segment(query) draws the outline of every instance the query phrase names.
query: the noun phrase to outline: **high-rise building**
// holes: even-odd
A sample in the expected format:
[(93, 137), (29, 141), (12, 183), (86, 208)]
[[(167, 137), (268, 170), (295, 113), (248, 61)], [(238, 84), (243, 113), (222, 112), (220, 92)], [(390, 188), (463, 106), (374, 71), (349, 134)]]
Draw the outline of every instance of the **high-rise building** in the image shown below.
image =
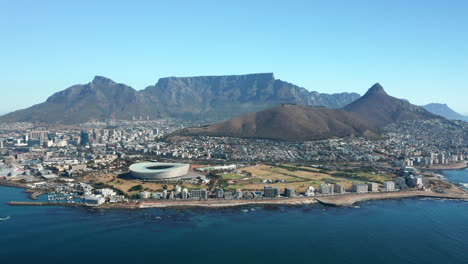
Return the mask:
[(280, 192), (278, 187), (270, 186), (264, 186), (264, 197), (269, 198), (276, 198), (280, 196)]
[(208, 194), (206, 189), (195, 189), (190, 191), (190, 195), (192, 199), (207, 199)]
[(90, 137), (89, 132), (85, 131), (81, 131), (80, 135), (81, 137), (80, 145), (81, 144), (83, 146), (89, 145), (90, 141)]
[(216, 197), (219, 198), (224, 198), (224, 190), (220, 188), (216, 190)]
[(184, 188), (181, 193), (182, 193), (182, 199), (186, 200), (187, 198), (188, 200), (188, 189), (186, 188)]
[(368, 185), (366, 184), (353, 184), (352, 188), (353, 192), (361, 193), (365, 193), (368, 192)]
[(345, 193), (345, 189), (343, 185), (341, 184), (335, 184), (334, 187), (334, 192), (338, 194), (340, 194)]
[(293, 188), (285, 188), (285, 192), (284, 193), (285, 197), (291, 198), (295, 197), (295, 192)]
[(31, 130), (33, 131), (29, 131), (29, 139), (36, 139), (40, 140), (47, 139), (48, 137), (48, 131), (36, 130)]
[(376, 183), (370, 182), (366, 185), (368, 185), (368, 191), (371, 192), (378, 192), (378, 184)]
[(384, 191), (394, 191), (395, 189), (395, 183), (391, 181), (388, 181), (383, 183), (383, 187)]
[(334, 194), (334, 185), (332, 184), (321, 184), (320, 187), (320, 193), (323, 194)]

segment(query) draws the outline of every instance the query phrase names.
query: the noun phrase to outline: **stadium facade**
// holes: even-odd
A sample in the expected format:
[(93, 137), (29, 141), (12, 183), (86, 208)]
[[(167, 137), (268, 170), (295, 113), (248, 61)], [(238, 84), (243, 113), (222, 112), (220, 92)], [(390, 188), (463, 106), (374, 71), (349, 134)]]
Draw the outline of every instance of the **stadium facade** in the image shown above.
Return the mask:
[(142, 163), (137, 163), (130, 166), (129, 168), (133, 177), (144, 180), (157, 181), (173, 181), (182, 179), (186, 177), (188, 173), (189, 168), (190, 164), (180, 163), (172, 163), (150, 162), (146, 162)]

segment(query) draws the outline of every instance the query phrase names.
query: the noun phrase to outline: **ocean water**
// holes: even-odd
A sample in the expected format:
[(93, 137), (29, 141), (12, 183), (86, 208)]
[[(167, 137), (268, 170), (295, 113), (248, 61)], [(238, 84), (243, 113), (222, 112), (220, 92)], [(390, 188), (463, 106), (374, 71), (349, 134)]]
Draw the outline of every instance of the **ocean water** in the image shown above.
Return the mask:
[[(346, 263), (445, 263), (449, 264), (468, 263), (468, 202), (431, 199), (410, 199), (364, 202), (352, 207), (331, 208), (318, 205), (293, 207), (283, 206), (266, 207), (252, 206), (224, 209), (156, 209), (134, 210), (92, 210), (84, 208), (56, 207), (15, 207), (4, 204), (11, 200), (29, 200), (21, 188), (0, 187), (0, 218), (9, 218), (0, 222), (0, 263), (158, 263), (162, 262), (179, 263)], [(463, 175), (453, 176), (462, 178), (462, 183), (468, 176), (468, 171), (462, 171)], [(444, 174), (453, 180), (449, 174), (457, 174), (452, 171)]]

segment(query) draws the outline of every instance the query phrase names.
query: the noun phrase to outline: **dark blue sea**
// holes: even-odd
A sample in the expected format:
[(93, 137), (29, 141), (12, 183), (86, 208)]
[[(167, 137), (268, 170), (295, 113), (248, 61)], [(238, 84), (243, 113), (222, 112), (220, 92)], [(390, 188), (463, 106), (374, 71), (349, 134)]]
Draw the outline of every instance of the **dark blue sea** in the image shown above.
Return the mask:
[[(468, 202), (460, 201), (425, 199), (411, 199), (364, 202), (355, 207), (332, 208), (318, 205), (294, 207), (283, 206), (269, 207), (250, 206), (238, 208), (209, 210), (203, 209), (90, 210), (83, 208), (57, 207), (15, 207), (4, 204), (11, 200), (29, 200), (21, 188), (0, 187), (0, 218), (10, 218), (0, 222), (0, 263), (216, 263), (381, 263), (440, 263), (447, 264), (468, 263)], [(453, 180), (468, 182), (468, 171), (443, 171), (444, 175)]]

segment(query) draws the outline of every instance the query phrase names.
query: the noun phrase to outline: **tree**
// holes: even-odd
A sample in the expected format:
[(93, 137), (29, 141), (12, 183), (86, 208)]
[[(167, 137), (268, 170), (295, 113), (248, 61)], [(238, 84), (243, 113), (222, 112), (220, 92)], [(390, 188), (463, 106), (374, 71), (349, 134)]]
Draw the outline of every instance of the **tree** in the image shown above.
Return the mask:
[(141, 185), (136, 185), (132, 187), (127, 191), (131, 192), (135, 191), (139, 191), (143, 190), (143, 186)]

